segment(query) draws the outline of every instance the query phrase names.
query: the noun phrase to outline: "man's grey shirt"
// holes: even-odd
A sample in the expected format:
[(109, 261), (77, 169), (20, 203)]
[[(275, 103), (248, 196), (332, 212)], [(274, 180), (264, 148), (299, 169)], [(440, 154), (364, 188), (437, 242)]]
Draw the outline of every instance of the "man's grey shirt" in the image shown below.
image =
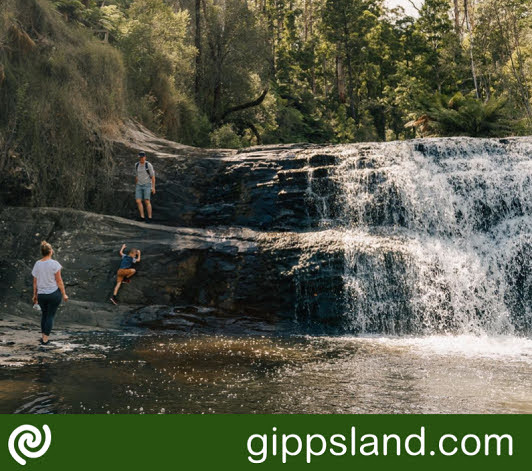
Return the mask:
[[(137, 185), (144, 185), (151, 184), (151, 178), (146, 169), (146, 165), (139, 162), (137, 166), (136, 164), (135, 174), (138, 179)], [(150, 162), (146, 162), (152, 177), (155, 176), (154, 168)]]

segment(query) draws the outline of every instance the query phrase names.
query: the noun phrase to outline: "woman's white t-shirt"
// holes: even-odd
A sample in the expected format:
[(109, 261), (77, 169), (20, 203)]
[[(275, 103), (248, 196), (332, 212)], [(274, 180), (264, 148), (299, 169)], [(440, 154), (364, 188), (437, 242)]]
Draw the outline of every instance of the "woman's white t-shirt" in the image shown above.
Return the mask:
[(63, 268), (56, 260), (50, 259), (45, 261), (37, 261), (33, 267), (32, 274), (37, 280), (37, 290), (38, 294), (50, 294), (54, 292), (59, 288), (55, 279), (55, 274)]

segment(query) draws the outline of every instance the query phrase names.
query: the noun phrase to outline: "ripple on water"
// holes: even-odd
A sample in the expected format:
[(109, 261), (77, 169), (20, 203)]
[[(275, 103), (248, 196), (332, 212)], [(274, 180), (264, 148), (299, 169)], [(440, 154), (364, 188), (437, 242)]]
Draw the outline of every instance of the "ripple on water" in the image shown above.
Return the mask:
[[(210, 335), (190, 337), (166, 334), (134, 337), (106, 336), (101, 357), (82, 359), (0, 370), (0, 412), (17, 413), (165, 413), (483, 413), (532, 413), (532, 339), (513, 337), (438, 336), (426, 337), (267, 337)], [(103, 339), (88, 335), (77, 337), (76, 342), (94, 346), (101, 345)]]

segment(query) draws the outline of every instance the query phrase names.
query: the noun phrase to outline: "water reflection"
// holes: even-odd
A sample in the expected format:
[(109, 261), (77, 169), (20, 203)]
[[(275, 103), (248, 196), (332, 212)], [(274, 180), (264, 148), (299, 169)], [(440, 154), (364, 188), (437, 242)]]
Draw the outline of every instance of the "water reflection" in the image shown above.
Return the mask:
[(5, 413), (457, 413), (532, 413), (532, 340), (515, 338), (487, 339), (473, 337), (384, 338), (308, 337), (251, 337), (154, 335), (138, 337), (79, 338), (83, 342), (105, 341), (111, 348), (105, 357), (35, 365), (17, 369), (0, 369), (0, 412)]

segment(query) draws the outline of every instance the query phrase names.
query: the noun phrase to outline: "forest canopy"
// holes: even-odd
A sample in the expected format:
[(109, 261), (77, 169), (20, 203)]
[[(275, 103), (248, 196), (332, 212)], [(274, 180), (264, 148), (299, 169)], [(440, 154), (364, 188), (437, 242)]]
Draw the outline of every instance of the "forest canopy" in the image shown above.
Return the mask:
[[(334, 143), (404, 139), (420, 136), (499, 136), (532, 132), (532, 0), (425, 0), (415, 16), (408, 16), (402, 8), (389, 8), (380, 0), (2, 0), (6, 6), (0, 19), (0, 101), (5, 115), (0, 117), (4, 144), (17, 141), (17, 133), (36, 133), (22, 125), (20, 119), (36, 108), (35, 74), (27, 69), (38, 66), (39, 83), (49, 81), (55, 97), (64, 109), (63, 120), (76, 109), (75, 120), (107, 122), (131, 116), (157, 133), (186, 144), (235, 148), (258, 144), (297, 142)], [(58, 89), (65, 82), (77, 98), (70, 98)], [(38, 61), (23, 62), (29, 53), (38, 54)]]

